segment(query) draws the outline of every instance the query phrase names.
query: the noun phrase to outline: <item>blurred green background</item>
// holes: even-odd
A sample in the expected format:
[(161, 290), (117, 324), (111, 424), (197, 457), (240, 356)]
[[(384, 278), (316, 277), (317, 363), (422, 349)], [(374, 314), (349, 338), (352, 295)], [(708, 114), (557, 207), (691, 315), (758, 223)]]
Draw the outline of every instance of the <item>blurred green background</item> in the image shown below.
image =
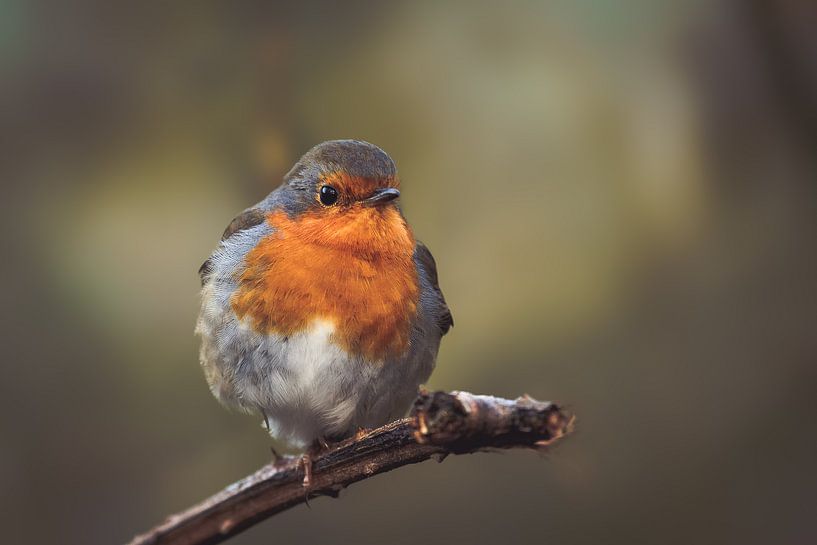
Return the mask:
[(225, 412), (210, 395), (198, 365), (193, 326), (198, 309), (198, 269), (233, 216), (271, 191), (300, 154), (323, 139), (356, 138), (375, 142), (392, 155), (402, 175), (404, 213), (434, 253), (456, 326), (444, 341), (430, 387), (560, 400), (579, 414), (579, 432), (545, 457), (522, 452), (448, 458), (444, 463), (413, 466), (355, 485), (338, 500), (320, 499), (270, 519), (230, 541), (238, 545), (277, 543), (813, 543), (817, 538), (817, 370), (817, 255), (817, 34), (814, 2), (523, 1), (513, 2), (188, 3), (34, 2), (0, 2), (0, 101), (3, 241), (0, 409), (0, 510), (4, 543), (118, 543), (268, 462), (270, 444), (256, 419)]

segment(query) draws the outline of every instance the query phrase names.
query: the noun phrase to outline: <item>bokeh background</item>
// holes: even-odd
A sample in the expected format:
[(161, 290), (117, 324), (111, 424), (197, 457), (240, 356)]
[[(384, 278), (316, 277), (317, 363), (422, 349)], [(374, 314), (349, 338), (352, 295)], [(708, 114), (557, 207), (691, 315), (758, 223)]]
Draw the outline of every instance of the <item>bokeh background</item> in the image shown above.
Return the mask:
[(817, 239), (817, 19), (813, 2), (791, 0), (696, 2), (645, 1), (455, 2), (178, 3), (34, 2), (0, 2), (2, 303), (0, 405), (0, 513), (4, 543), (119, 543), (268, 462), (270, 443), (256, 420), (224, 411), (210, 395), (196, 360), (197, 269), (234, 215), (270, 192), (301, 153), (324, 139), (353, 137), (377, 143), (395, 158), (402, 176), (405, 214), (435, 255), (456, 326), (444, 341), (430, 387), (560, 400), (579, 414), (579, 432), (545, 457), (522, 452), (448, 458), (445, 463), (414, 466), (355, 485), (338, 500), (320, 499), (270, 519), (232, 540), (237, 545), (277, 543), (814, 543), (817, 538), (817, 370)]

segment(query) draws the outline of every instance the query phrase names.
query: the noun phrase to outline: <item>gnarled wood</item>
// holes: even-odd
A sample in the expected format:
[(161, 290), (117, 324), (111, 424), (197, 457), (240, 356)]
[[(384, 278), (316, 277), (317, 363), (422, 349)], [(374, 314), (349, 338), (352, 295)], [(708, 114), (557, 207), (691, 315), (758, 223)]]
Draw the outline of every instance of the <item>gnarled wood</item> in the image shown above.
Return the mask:
[(570, 431), (573, 419), (554, 403), (536, 401), (527, 396), (512, 400), (460, 392), (420, 393), (408, 418), (396, 421), (336, 445), (314, 458), (310, 487), (303, 488), (304, 469), (299, 457), (289, 457), (267, 466), (185, 511), (168, 518), (165, 522), (132, 540), (129, 545), (198, 545), (219, 543), (264, 519), (316, 496), (326, 495), (337, 497), (341, 489), (353, 483), (402, 466), (427, 460), (434, 455), (462, 454), (497, 448), (544, 448)]

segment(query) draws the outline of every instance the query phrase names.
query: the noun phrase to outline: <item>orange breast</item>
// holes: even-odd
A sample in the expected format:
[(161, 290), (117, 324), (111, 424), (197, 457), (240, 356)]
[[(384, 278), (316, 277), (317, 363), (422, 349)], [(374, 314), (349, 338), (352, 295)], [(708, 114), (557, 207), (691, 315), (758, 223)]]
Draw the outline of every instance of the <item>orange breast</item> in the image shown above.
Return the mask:
[(354, 207), (350, 209), (331, 208), (305, 213), (292, 220), (283, 212), (272, 213), (266, 218), (276, 231), (261, 241), (246, 257), (246, 269), (240, 279), (239, 287), (232, 299), (233, 309), (239, 317), (249, 319), (257, 330), (289, 335), (302, 331), (318, 318), (334, 322), (333, 340), (348, 351), (375, 360), (404, 353), (408, 347), (411, 322), (416, 313), (419, 296), (418, 280), (413, 260), (415, 241), (402, 216), (392, 207), (376, 208)]

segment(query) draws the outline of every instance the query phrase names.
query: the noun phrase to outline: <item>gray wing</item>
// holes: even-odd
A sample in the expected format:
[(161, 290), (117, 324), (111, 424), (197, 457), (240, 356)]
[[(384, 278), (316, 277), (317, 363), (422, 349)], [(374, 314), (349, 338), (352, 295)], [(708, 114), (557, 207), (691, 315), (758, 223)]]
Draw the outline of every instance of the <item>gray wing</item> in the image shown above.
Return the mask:
[[(265, 222), (265, 213), (260, 209), (255, 206), (244, 211), (233, 219), (222, 234), (221, 241), (226, 240), (238, 232), (246, 230)], [(198, 271), (201, 281), (203, 287), (212, 272), (212, 257), (206, 260), (201, 266)]]
[(442, 292), (439, 287), (436, 263), (431, 253), (423, 243), (418, 241), (415, 250), (415, 259), (420, 269), (425, 272), (425, 276), (431, 287), (430, 301), (424, 301), (433, 315), (436, 323), (440, 330), (441, 335), (445, 335), (454, 324), (452, 315), (448, 307)]

